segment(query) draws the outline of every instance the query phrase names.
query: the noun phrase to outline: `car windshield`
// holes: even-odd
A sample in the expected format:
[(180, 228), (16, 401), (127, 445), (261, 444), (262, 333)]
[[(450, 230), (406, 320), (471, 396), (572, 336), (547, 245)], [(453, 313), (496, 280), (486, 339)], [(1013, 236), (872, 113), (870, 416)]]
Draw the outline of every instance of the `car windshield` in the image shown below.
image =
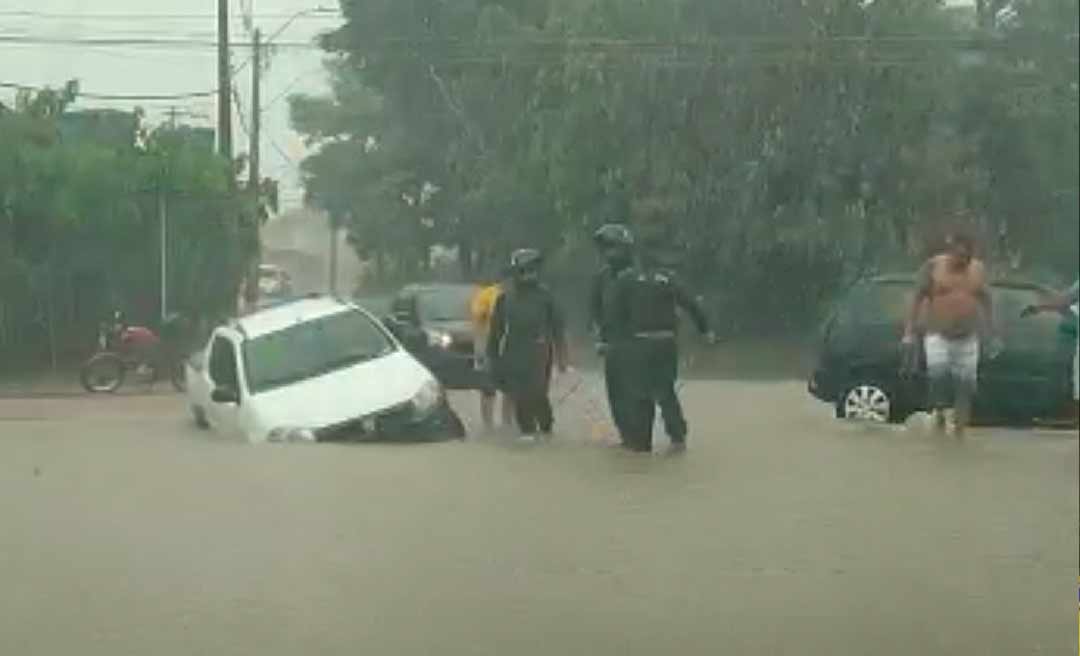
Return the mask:
[(469, 319), (469, 309), (474, 288), (467, 286), (450, 286), (423, 290), (418, 293), (418, 310), (421, 318), (426, 321), (465, 321)]
[(362, 312), (353, 310), (306, 322), (244, 342), (244, 352), (248, 383), (251, 393), (255, 394), (317, 376), (388, 354), (394, 350), (394, 345), (381, 328)]

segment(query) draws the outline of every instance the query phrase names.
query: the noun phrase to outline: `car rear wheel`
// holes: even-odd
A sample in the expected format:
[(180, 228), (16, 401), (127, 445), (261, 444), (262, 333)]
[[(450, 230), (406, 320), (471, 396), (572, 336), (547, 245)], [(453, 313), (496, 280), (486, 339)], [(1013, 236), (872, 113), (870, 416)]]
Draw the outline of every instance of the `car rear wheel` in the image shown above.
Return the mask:
[(838, 418), (871, 423), (889, 423), (897, 420), (898, 415), (893, 395), (885, 386), (870, 382), (864, 382), (852, 386), (845, 392), (837, 403), (836, 411)]

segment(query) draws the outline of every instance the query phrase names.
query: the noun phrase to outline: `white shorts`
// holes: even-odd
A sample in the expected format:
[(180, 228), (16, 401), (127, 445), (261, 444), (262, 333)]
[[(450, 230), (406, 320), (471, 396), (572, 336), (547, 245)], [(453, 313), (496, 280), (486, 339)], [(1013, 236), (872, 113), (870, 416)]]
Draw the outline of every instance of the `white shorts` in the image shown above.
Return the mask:
[(977, 381), (980, 350), (979, 339), (974, 335), (962, 338), (950, 338), (937, 334), (928, 334), (924, 341), (928, 376), (932, 379), (940, 379), (949, 377), (958, 382), (974, 385)]

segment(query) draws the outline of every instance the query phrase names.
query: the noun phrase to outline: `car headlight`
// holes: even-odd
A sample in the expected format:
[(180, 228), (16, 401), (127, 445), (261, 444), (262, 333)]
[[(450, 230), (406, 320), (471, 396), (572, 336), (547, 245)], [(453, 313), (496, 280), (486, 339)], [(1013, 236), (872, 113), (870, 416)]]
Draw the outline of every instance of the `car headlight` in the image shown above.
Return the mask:
[(291, 427), (278, 427), (270, 431), (267, 437), (267, 441), (273, 443), (308, 443), (317, 441), (315, 433), (310, 429)]
[(434, 348), (449, 349), (453, 343), (453, 337), (448, 333), (436, 330), (427, 330), (426, 333), (429, 346)]
[(417, 415), (426, 416), (436, 409), (441, 403), (443, 399), (443, 391), (440, 385), (434, 380), (430, 380), (425, 383), (413, 397), (411, 403), (414, 411)]

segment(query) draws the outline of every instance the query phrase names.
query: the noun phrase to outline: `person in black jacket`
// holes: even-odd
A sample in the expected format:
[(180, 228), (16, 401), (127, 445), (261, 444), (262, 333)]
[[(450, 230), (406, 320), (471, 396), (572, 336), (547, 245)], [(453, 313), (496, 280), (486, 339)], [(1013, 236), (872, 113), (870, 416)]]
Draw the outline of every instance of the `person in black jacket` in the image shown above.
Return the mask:
[(625, 360), (625, 345), (615, 341), (616, 334), (612, 318), (613, 305), (612, 301), (618, 276), (633, 265), (634, 236), (626, 226), (618, 224), (606, 224), (594, 233), (593, 240), (605, 262), (604, 266), (594, 277), (590, 297), (590, 321), (592, 330), (597, 342), (597, 352), (604, 360), (604, 376), (609, 408), (615, 426), (624, 444), (627, 424), (627, 410), (630, 402), (625, 386), (628, 377), (621, 370)]
[(666, 431), (676, 452), (685, 449), (688, 426), (674, 386), (678, 375), (677, 317), (679, 308), (688, 313), (698, 329), (711, 344), (716, 341), (701, 306), (687, 292), (670, 271), (657, 267), (638, 267), (625, 270), (619, 275), (613, 296), (612, 326), (626, 345), (624, 376), (626, 388), (630, 401), (627, 418), (626, 446), (634, 451), (652, 452), (652, 432), (656, 405), (660, 406)]
[(517, 421), (523, 438), (531, 441), (538, 434), (550, 437), (554, 423), (553, 408), (548, 396), (553, 364), (562, 372), (567, 368), (567, 354), (563, 316), (551, 293), (538, 279), (543, 257), (537, 250), (523, 249), (514, 252), (511, 258), (512, 284), (497, 300), (492, 315), (487, 350), (496, 383), (502, 391), (513, 399)]

